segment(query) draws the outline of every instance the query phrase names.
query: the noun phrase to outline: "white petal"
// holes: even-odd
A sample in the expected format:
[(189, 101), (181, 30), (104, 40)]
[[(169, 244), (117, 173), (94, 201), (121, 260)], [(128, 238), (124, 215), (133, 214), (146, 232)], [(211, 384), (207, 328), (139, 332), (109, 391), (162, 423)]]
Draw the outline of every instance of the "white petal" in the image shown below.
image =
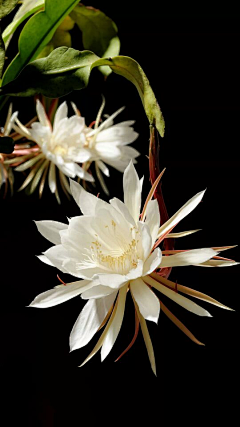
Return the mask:
[(107, 167), (100, 159), (99, 161), (98, 159), (97, 164), (99, 168), (103, 173), (105, 176), (109, 177), (110, 175), (109, 169)]
[(209, 259), (218, 254), (217, 252), (210, 248), (204, 248), (200, 249), (196, 249), (178, 253), (173, 255), (168, 256), (164, 256), (162, 257), (162, 261), (160, 265), (161, 268), (179, 266), (193, 265), (197, 265), (209, 260)]
[(87, 280), (75, 281), (77, 282), (70, 283), (65, 286), (64, 285), (47, 291), (40, 294), (33, 300), (29, 306), (40, 308), (45, 308), (54, 306), (62, 303), (78, 295), (82, 292), (85, 287), (91, 283)]
[(126, 205), (121, 201), (117, 198), (114, 198), (109, 201), (111, 205), (112, 206), (120, 213), (123, 215), (127, 222), (134, 226), (136, 225), (134, 220), (129, 211)]
[(117, 305), (116, 311), (114, 317), (105, 337), (102, 347), (101, 352), (101, 361), (103, 361), (109, 353), (111, 350), (116, 340), (120, 330), (122, 323), (124, 314), (126, 297), (127, 290), (127, 286), (125, 286), (119, 290), (119, 293), (118, 298), (116, 303)]
[(198, 193), (192, 198), (184, 205), (167, 221), (160, 227), (158, 235), (158, 238), (162, 237), (165, 234), (175, 226), (184, 218), (191, 212), (192, 212), (201, 201), (205, 192), (206, 191), (203, 191)]
[(95, 196), (92, 194), (84, 190), (82, 186), (78, 183), (77, 182), (70, 179), (70, 187), (72, 194), (73, 197), (75, 201), (80, 208), (83, 214), (86, 215), (94, 216), (96, 213), (96, 208), (103, 208), (107, 206), (108, 204)]
[(158, 268), (161, 263), (162, 258), (162, 254), (160, 249), (158, 248), (156, 248), (146, 260), (144, 264), (143, 272), (143, 276), (151, 273)]
[(44, 255), (40, 255), (36, 257), (38, 258), (38, 259), (48, 265), (55, 267), (53, 263)]
[(152, 286), (165, 295), (171, 299), (184, 308), (191, 312), (200, 316), (203, 316), (212, 317), (209, 312), (189, 299), (184, 297), (178, 293), (170, 289), (153, 279), (149, 276), (145, 276), (144, 281), (151, 286)]
[(205, 267), (225, 267), (237, 265), (240, 263), (238, 262), (225, 260), (217, 259), (212, 259), (214, 260), (210, 260), (198, 265), (198, 266)]
[(132, 161), (131, 161), (128, 166), (125, 170), (123, 177), (124, 200), (124, 202), (126, 205), (135, 222), (137, 222), (139, 219), (141, 204), (141, 185), (136, 171), (133, 165)]
[(104, 297), (114, 293), (116, 296), (116, 291), (112, 289), (113, 288), (107, 286), (103, 286), (98, 284), (99, 285), (97, 285), (86, 291), (81, 295), (82, 299), (96, 299)]
[(118, 289), (125, 284), (128, 280), (125, 275), (115, 274), (100, 274), (93, 277), (94, 280), (100, 280), (98, 281), (102, 284), (101, 285), (115, 289)]
[(146, 211), (146, 218), (145, 222), (148, 226), (152, 237), (152, 246), (153, 246), (157, 238), (158, 233), (160, 224), (160, 216), (158, 202), (155, 198), (155, 200), (150, 200), (148, 203)]
[(140, 230), (141, 234), (142, 253), (142, 259), (145, 261), (148, 257), (151, 252), (152, 246), (152, 236), (151, 236), (149, 228), (147, 224), (140, 222), (138, 222), (138, 229)]
[(159, 300), (149, 287), (145, 284), (141, 278), (138, 278), (130, 283), (130, 288), (133, 296), (139, 308), (140, 312), (145, 319), (150, 320), (158, 324), (158, 320), (160, 311), (160, 305)]
[(199, 231), (201, 230), (199, 229), (195, 229), (197, 230), (192, 230), (180, 232), (174, 233), (170, 233), (166, 236), (169, 238), (177, 238), (184, 237), (188, 235), (190, 235)]
[(117, 293), (112, 293), (112, 294), (103, 298), (95, 300), (89, 300), (84, 307), (74, 325), (70, 335), (70, 351), (75, 350), (84, 346), (90, 341), (99, 328), (105, 318), (113, 303)]
[(144, 318), (139, 311), (137, 304), (135, 302), (135, 306), (140, 323), (141, 328), (143, 336), (147, 351), (151, 367), (155, 375), (156, 375), (156, 368), (154, 352), (153, 347), (150, 336), (148, 330), (146, 322)]
[(63, 223), (58, 222), (49, 220), (50, 221), (35, 221), (36, 227), (37, 225), (38, 230), (43, 236), (44, 237), (52, 243), (57, 245), (61, 243), (61, 240), (59, 232), (60, 231), (68, 228), (68, 225)]
[(48, 176), (48, 180), (50, 191), (53, 193), (55, 193), (56, 189), (56, 168), (54, 163), (52, 162), (51, 162)]
[(54, 132), (56, 131), (58, 126), (59, 126), (59, 122), (63, 119), (67, 117), (68, 111), (68, 109), (66, 101), (59, 106), (57, 110), (54, 118), (53, 131)]
[(96, 151), (100, 158), (101, 158), (105, 160), (109, 160), (107, 159), (113, 160), (121, 158), (121, 151), (118, 147), (111, 143), (96, 143), (95, 148)]
[(38, 98), (36, 104), (36, 109), (38, 117), (40, 122), (43, 126), (48, 126), (49, 128), (49, 120), (47, 116), (44, 108), (41, 102), (40, 102)]

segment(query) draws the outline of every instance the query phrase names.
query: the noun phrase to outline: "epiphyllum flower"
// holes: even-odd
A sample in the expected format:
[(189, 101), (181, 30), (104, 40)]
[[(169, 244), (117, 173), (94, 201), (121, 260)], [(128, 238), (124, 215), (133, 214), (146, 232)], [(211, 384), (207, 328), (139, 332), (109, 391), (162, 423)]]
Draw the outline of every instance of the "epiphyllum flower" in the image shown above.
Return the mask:
[(124, 314), (126, 297), (129, 290), (134, 302), (136, 313), (136, 330), (134, 338), (129, 347), (134, 343), (140, 324), (153, 371), (156, 373), (153, 349), (147, 327), (146, 320), (158, 322), (160, 308), (194, 341), (201, 344), (167, 309), (160, 301), (154, 291), (156, 290), (165, 295), (186, 309), (200, 316), (212, 316), (206, 310), (176, 291), (198, 298), (227, 309), (227, 307), (204, 294), (174, 283), (161, 276), (167, 267), (194, 265), (207, 266), (233, 265), (233, 261), (218, 257), (218, 252), (226, 248), (207, 248), (176, 252), (167, 255), (159, 249), (159, 244), (167, 237), (171, 237), (170, 233), (176, 224), (193, 210), (202, 199), (204, 192), (200, 192), (185, 204), (176, 214), (160, 227), (160, 218), (157, 200), (151, 200), (160, 177), (154, 183), (140, 216), (142, 183), (139, 178), (131, 161), (123, 175), (124, 203), (116, 198), (111, 199), (109, 204), (86, 192), (78, 183), (71, 181), (71, 193), (84, 215), (69, 219), (69, 225), (52, 221), (43, 221), (37, 222), (38, 229), (42, 235), (55, 245), (39, 257), (44, 262), (58, 268), (62, 273), (68, 273), (81, 280), (58, 286), (37, 296), (30, 306), (43, 308), (53, 306), (79, 295), (88, 301), (78, 317), (70, 336), (70, 349), (74, 350), (85, 346), (97, 331), (106, 324), (105, 328), (92, 352), (82, 364), (86, 363), (101, 347), (101, 359), (104, 360), (112, 348), (120, 330)]
[[(11, 193), (13, 192), (13, 187), (14, 177), (11, 168), (6, 164), (5, 163), (6, 158), (7, 159), (8, 155), (3, 153), (0, 153), (0, 189), (3, 184), (5, 184), (5, 192), (4, 196), (6, 195), (9, 181)], [(16, 112), (12, 113), (12, 104), (10, 104), (6, 120), (4, 127), (0, 130), (0, 136), (9, 136), (13, 126), (14, 121), (17, 116), (18, 112)]]
[[(97, 177), (105, 193), (109, 194), (108, 190), (103, 178), (102, 173), (109, 178), (110, 173), (106, 164), (114, 168), (123, 173), (130, 161), (136, 162), (135, 160), (140, 154), (135, 148), (127, 146), (138, 138), (138, 134), (131, 126), (136, 122), (130, 120), (114, 124), (115, 117), (123, 111), (124, 107), (122, 107), (104, 121), (100, 123), (103, 110), (105, 106), (105, 100), (103, 96), (103, 101), (95, 121), (88, 127), (85, 128), (85, 134), (86, 138), (84, 146), (84, 158), (82, 161), (87, 162), (88, 168), (94, 160)], [(76, 107), (72, 104), (77, 115), (78, 113)], [(90, 126), (94, 124), (93, 130)]]
[(30, 193), (34, 191), (40, 181), (40, 191), (44, 184), (48, 172), (48, 181), (51, 192), (54, 193), (59, 201), (56, 178), (56, 166), (59, 172), (59, 177), (62, 187), (66, 193), (70, 191), (68, 182), (65, 176), (73, 178), (78, 177), (88, 181), (94, 181), (92, 175), (85, 171), (78, 163), (84, 161), (84, 149), (83, 149), (85, 138), (84, 132), (85, 124), (84, 118), (75, 115), (69, 118), (67, 117), (68, 111), (66, 102), (62, 103), (57, 110), (55, 116), (54, 121), (52, 126), (41, 102), (37, 99), (36, 108), (39, 122), (32, 123), (31, 128), (27, 128), (16, 118), (16, 123), (12, 126), (20, 135), (38, 144), (26, 151), (24, 156), (16, 158), (18, 165), (14, 170), (23, 171), (33, 168), (20, 189), (21, 190), (31, 183)]

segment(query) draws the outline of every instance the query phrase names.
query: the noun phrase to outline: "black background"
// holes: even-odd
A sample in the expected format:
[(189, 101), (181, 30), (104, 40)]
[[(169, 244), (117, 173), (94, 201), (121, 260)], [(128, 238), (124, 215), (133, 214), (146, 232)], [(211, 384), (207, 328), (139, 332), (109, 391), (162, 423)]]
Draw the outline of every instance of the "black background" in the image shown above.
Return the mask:
[[(167, 423), (216, 422), (225, 418), (230, 425), (236, 416), (237, 396), (235, 389), (239, 381), (238, 369), (239, 267), (211, 269), (189, 267), (174, 269), (171, 279), (204, 292), (236, 310), (231, 312), (202, 303), (214, 318), (200, 318), (165, 300), (166, 304), (206, 346), (200, 347), (193, 343), (161, 313), (158, 326), (148, 322), (157, 364), (157, 378), (152, 374), (141, 333), (132, 349), (118, 362), (113, 362), (130, 341), (134, 332), (134, 313), (131, 301), (127, 301), (127, 311), (120, 334), (108, 358), (101, 365), (99, 353), (83, 368), (78, 367), (93, 347), (95, 340), (79, 351), (69, 353), (68, 335), (84, 303), (78, 297), (57, 307), (41, 310), (25, 308), (37, 294), (58, 284), (57, 271), (41, 263), (35, 256), (48, 248), (48, 242), (37, 232), (33, 220), (49, 219), (63, 221), (78, 214), (77, 206), (62, 195), (61, 207), (46, 188), (42, 201), (38, 200), (37, 193), (29, 198), (22, 192), (1, 201), (1, 291), (2, 295), (1, 318), (1, 366), (2, 388), (8, 426), (15, 425), (15, 420), (27, 426), (70, 426), (100, 423), (132, 422)], [(177, 6), (171, 2), (119, 2), (95, 1), (94, 6), (99, 8), (117, 22), (121, 43), (121, 53), (137, 60), (145, 71), (162, 109), (166, 123), (166, 135), (161, 141), (161, 167), (167, 167), (163, 181), (163, 189), (168, 210), (171, 215), (198, 191), (207, 188), (203, 201), (193, 213), (183, 221), (178, 230), (201, 228), (201, 232), (177, 241), (176, 246), (183, 249), (238, 244), (240, 235), (238, 198), (239, 178), (239, 70), (237, 66), (239, 47), (239, 17), (231, 3), (224, 6), (197, 2), (192, 7), (182, 4)], [(136, 167), (140, 175), (145, 174), (144, 197), (149, 190), (148, 171), (148, 124), (136, 88), (119, 76), (111, 75), (105, 84), (96, 69), (91, 76), (89, 89), (73, 94), (66, 99), (76, 101), (88, 123), (94, 120), (104, 93), (107, 102), (105, 112), (110, 114), (123, 105), (127, 106), (118, 120), (136, 119), (135, 129), (141, 134), (134, 145), (142, 154)], [(22, 121), (30, 119), (34, 113), (33, 101), (14, 98), (14, 108), (19, 110), (19, 116)], [(112, 196), (122, 197), (122, 175), (111, 169), (111, 177), (107, 182)], [(228, 256), (240, 260), (239, 248), (228, 251)], [(20, 174), (16, 181), (16, 189), (22, 180)]]

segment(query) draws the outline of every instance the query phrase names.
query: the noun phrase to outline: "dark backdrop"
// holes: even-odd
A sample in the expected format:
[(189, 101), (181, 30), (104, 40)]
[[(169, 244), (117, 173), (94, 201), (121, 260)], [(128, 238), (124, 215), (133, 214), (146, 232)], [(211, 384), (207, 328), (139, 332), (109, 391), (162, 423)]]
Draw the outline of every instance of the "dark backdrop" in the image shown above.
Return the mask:
[[(232, 425), (237, 402), (234, 388), (238, 382), (238, 305), (239, 267), (218, 269), (180, 268), (174, 270), (171, 277), (179, 283), (203, 291), (237, 311), (230, 312), (202, 303), (212, 314), (214, 318), (200, 318), (166, 301), (167, 305), (206, 346), (200, 347), (193, 343), (161, 313), (158, 326), (148, 323), (155, 352), (158, 377), (152, 375), (141, 333), (134, 346), (118, 363), (113, 362), (128, 344), (134, 332), (134, 314), (131, 300), (127, 304), (127, 312), (121, 332), (108, 358), (101, 365), (99, 353), (83, 368), (77, 367), (92, 349), (94, 342), (80, 350), (69, 354), (68, 335), (84, 303), (78, 297), (57, 307), (41, 310), (26, 308), (35, 296), (57, 284), (57, 271), (41, 263), (35, 256), (50, 247), (37, 231), (33, 220), (53, 219), (62, 221), (79, 213), (77, 207), (62, 196), (61, 207), (46, 189), (42, 201), (38, 200), (37, 194), (30, 197), (16, 192), (14, 196), (1, 201), (1, 275), (2, 289), (1, 324), (1, 372), (7, 417), (7, 426), (14, 425), (15, 419), (27, 426), (68, 426), (122, 422), (144, 422), (144, 416), (149, 423), (174, 422), (215, 422), (226, 417)], [(236, 9), (229, 3), (223, 7), (194, 2), (190, 8), (181, 3), (178, 7), (171, 2), (136, 2), (120, 3), (96, 0), (93, 4), (114, 19), (118, 26), (121, 43), (121, 53), (133, 57), (140, 63), (148, 77), (162, 109), (166, 123), (166, 135), (161, 141), (161, 167), (167, 167), (162, 184), (168, 210), (171, 215), (198, 191), (208, 188), (202, 204), (179, 226), (179, 230), (202, 228), (201, 232), (177, 241), (177, 248), (191, 248), (237, 244), (239, 240), (239, 216), (238, 199), (239, 177), (239, 105), (237, 55), (239, 48), (239, 22)], [(67, 99), (76, 101), (89, 122), (94, 120), (101, 101), (101, 92), (105, 95), (107, 103), (105, 112), (112, 113), (123, 105), (127, 107), (118, 119), (134, 119), (139, 138), (133, 145), (142, 153), (137, 166), (140, 175), (145, 174), (144, 195), (148, 193), (148, 125), (136, 88), (119, 76), (111, 75), (105, 84), (96, 70), (92, 74), (89, 89), (71, 95)], [(111, 196), (122, 197), (122, 175), (111, 169), (111, 177), (108, 181)], [(19, 109), (21, 121), (33, 117), (33, 101), (16, 99), (13, 106)], [(229, 251), (229, 257), (240, 259), (239, 248)], [(17, 187), (22, 182), (18, 176)]]

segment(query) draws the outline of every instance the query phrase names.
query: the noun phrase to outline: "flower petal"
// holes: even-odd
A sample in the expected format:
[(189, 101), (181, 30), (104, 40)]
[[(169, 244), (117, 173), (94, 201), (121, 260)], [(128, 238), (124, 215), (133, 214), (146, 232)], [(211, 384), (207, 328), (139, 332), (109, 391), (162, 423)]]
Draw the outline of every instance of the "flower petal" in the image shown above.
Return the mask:
[(145, 284), (141, 278), (133, 280), (130, 284), (130, 289), (135, 300), (139, 308), (139, 310), (142, 315), (146, 320), (150, 320), (158, 324), (158, 320), (160, 311), (160, 305), (159, 300), (149, 287)]
[(93, 280), (99, 280), (100, 284), (104, 286), (110, 287), (114, 289), (118, 289), (129, 281), (126, 277), (125, 275), (115, 274), (99, 274), (95, 276), (94, 275)]
[(135, 306), (140, 323), (141, 328), (144, 340), (146, 346), (149, 359), (151, 366), (152, 369), (155, 375), (156, 375), (156, 368), (154, 352), (153, 347), (150, 336), (148, 330), (146, 322), (144, 318), (139, 311), (137, 304), (135, 302)]
[(114, 198), (109, 201), (109, 202), (119, 213), (123, 215), (127, 222), (134, 226), (136, 225), (134, 220), (129, 211), (127, 207), (122, 201), (117, 198)]
[(144, 280), (148, 285), (152, 286), (165, 295), (171, 299), (184, 308), (191, 312), (200, 316), (203, 316), (212, 317), (210, 313), (206, 310), (192, 301), (187, 298), (184, 297), (178, 293), (168, 288), (160, 283), (149, 276), (144, 276)]
[(84, 299), (96, 299), (104, 297), (114, 293), (116, 296), (116, 291), (110, 287), (101, 285), (96, 283), (96, 286), (94, 286), (90, 289), (83, 292), (81, 296), (83, 300)]
[(124, 200), (124, 202), (126, 205), (135, 222), (137, 222), (139, 219), (141, 204), (141, 190), (142, 190), (139, 178), (138, 177), (137, 173), (133, 165), (132, 161), (131, 161), (128, 166), (125, 170), (123, 177)]
[(76, 281), (77, 282), (70, 283), (65, 286), (60, 286), (47, 291), (40, 294), (33, 300), (29, 306), (34, 307), (41, 308), (45, 308), (54, 306), (62, 303), (82, 293), (85, 288), (92, 285), (92, 282), (86, 280)]
[(193, 265), (197, 265), (202, 264), (202, 263), (207, 261), (214, 256), (217, 255), (217, 252), (210, 248), (201, 248), (203, 249), (198, 249), (190, 250), (178, 253), (174, 255), (168, 256), (163, 256), (161, 261), (160, 268), (179, 266)]
[(59, 233), (60, 231), (68, 228), (68, 225), (63, 223), (58, 222), (48, 220), (50, 221), (35, 221), (36, 227), (37, 225), (38, 230), (43, 236), (44, 237), (52, 243), (57, 245), (62, 243), (61, 242), (61, 238)]
[(50, 123), (45, 111), (45, 110), (41, 102), (37, 98), (36, 105), (36, 109), (37, 113), (40, 123), (44, 126), (49, 126)]
[(105, 337), (103, 343), (101, 351), (101, 361), (103, 361), (107, 356), (111, 350), (116, 340), (120, 330), (122, 323), (124, 314), (126, 297), (127, 291), (127, 285), (126, 285), (120, 289), (119, 292), (118, 298), (116, 303), (117, 305), (116, 311), (113, 319)]
[(84, 190), (82, 186), (78, 183), (77, 182), (70, 179), (70, 187), (72, 194), (73, 197), (75, 201), (80, 208), (83, 214), (86, 215), (94, 216), (96, 213), (96, 208), (105, 208), (108, 204), (95, 196), (92, 194)]
[(92, 338), (99, 328), (105, 318), (113, 303), (117, 293), (112, 293), (112, 294), (103, 298), (95, 300), (95, 299), (90, 300), (86, 303), (74, 325), (70, 335), (70, 351), (78, 349), (86, 345)]
[(161, 262), (162, 258), (162, 254), (160, 249), (158, 248), (156, 248), (146, 260), (144, 264), (143, 271), (143, 276), (147, 275), (151, 273), (158, 268)]
[(205, 190), (203, 191), (198, 193), (185, 204), (167, 221), (160, 227), (158, 234), (158, 238), (162, 237), (165, 234), (169, 231), (191, 212), (195, 209), (202, 199), (205, 192)]
[(57, 129), (61, 120), (65, 118), (67, 118), (68, 110), (67, 104), (65, 100), (58, 108), (55, 115), (54, 120), (53, 128), (53, 132), (55, 132)]
[(157, 199), (153, 200), (149, 200), (146, 210), (146, 217), (145, 224), (147, 224), (149, 228), (152, 238), (152, 246), (153, 246), (157, 238), (158, 232), (159, 232), (160, 220), (160, 216), (158, 203)]

